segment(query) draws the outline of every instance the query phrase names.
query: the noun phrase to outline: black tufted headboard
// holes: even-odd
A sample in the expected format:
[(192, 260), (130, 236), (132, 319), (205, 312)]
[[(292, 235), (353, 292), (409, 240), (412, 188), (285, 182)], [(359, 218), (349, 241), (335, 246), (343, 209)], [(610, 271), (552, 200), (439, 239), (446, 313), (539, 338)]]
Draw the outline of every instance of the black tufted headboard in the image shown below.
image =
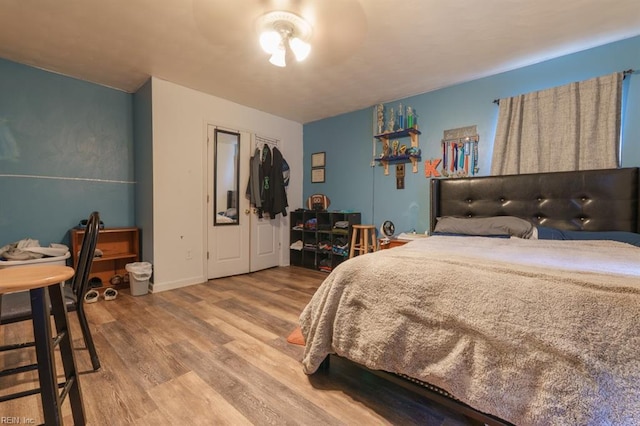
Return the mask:
[(436, 217), (447, 216), (470, 217), (483, 217), (507, 215), (528, 219), (537, 225), (567, 230), (602, 231), (623, 231), (640, 232), (640, 168), (613, 169), (530, 174), (431, 180), (431, 203), (430, 226), (432, 233), (436, 222)]

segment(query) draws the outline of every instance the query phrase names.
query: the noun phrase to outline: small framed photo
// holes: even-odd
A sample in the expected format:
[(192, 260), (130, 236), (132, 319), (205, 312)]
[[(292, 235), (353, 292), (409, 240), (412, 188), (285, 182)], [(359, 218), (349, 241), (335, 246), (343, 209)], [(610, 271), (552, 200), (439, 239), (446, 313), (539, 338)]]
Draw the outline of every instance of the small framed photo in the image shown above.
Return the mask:
[(315, 168), (311, 170), (311, 182), (314, 183), (321, 183), (325, 182), (325, 168)]
[(314, 168), (321, 167), (325, 167), (326, 153), (324, 152), (316, 152), (318, 153), (313, 153), (311, 156), (311, 167)]

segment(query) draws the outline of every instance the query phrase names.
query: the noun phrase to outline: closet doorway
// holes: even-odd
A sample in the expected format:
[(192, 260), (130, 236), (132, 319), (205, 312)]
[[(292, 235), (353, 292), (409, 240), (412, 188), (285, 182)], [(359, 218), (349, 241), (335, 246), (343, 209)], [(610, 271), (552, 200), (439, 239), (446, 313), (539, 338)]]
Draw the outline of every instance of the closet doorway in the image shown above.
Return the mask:
[(278, 219), (259, 218), (256, 210), (252, 208), (245, 194), (249, 178), (249, 168), (250, 158), (256, 146), (255, 136), (247, 132), (234, 130), (208, 124), (207, 129), (207, 271), (208, 279), (247, 273), (279, 265), (280, 255), (280, 228)]

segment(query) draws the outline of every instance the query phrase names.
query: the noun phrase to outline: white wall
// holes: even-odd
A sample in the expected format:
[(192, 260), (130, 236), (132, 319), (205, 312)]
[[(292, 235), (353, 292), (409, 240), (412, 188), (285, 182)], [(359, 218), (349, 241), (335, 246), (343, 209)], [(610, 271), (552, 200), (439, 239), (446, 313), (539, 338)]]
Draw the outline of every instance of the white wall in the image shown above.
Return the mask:
[[(287, 120), (241, 105), (168, 82), (154, 77), (152, 81), (153, 165), (153, 291), (161, 291), (206, 281), (206, 213), (204, 201), (206, 186), (206, 124), (214, 124), (227, 128), (245, 131), (280, 140), (280, 149), (291, 168), (291, 179), (288, 189), (289, 211), (301, 207), (302, 191), (302, 151), (303, 129), (302, 124)], [(288, 216), (281, 220), (282, 244), (281, 265), (289, 265), (289, 231)], [(184, 254), (189, 249), (192, 253), (192, 260), (186, 260)]]

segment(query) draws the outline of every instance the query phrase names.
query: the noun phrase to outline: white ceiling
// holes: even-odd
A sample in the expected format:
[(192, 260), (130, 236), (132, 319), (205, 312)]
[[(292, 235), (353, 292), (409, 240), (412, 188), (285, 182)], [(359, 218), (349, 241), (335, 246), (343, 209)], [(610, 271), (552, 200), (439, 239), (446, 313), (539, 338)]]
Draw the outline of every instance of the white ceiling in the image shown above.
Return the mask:
[[(0, 0), (0, 57), (133, 93), (152, 75), (188, 87), (299, 122), (305, 123), (494, 74), (640, 34), (640, 1), (632, 0), (216, 0)], [(313, 25), (312, 52), (306, 61), (283, 68), (274, 67), (258, 46), (255, 20), (266, 12), (279, 9), (290, 10), (304, 17)]]

